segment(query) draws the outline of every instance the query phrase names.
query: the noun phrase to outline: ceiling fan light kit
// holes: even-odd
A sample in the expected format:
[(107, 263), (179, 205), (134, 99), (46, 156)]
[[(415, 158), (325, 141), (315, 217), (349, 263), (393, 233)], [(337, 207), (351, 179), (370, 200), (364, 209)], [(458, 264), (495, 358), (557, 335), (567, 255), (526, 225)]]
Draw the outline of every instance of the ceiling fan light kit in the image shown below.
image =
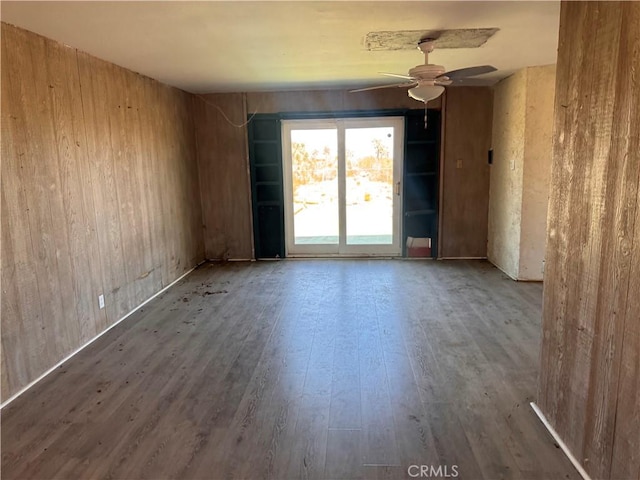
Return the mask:
[(437, 85), (433, 85), (423, 84), (412, 88), (408, 90), (408, 95), (412, 98), (421, 102), (426, 103), (439, 97), (445, 90), (443, 86)]

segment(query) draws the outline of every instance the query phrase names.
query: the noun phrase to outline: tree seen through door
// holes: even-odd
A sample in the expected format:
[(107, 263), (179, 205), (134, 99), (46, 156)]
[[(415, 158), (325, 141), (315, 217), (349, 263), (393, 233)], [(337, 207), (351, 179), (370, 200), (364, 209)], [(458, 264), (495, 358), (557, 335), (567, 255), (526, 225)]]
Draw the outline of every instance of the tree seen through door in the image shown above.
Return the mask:
[[(375, 127), (371, 128), (349, 128), (345, 130), (345, 156), (346, 244), (390, 244), (392, 240), (393, 180), (393, 127)], [(295, 244), (338, 244), (339, 222), (337, 133), (335, 129), (315, 129), (311, 130), (291, 130), (291, 140), (293, 204)]]

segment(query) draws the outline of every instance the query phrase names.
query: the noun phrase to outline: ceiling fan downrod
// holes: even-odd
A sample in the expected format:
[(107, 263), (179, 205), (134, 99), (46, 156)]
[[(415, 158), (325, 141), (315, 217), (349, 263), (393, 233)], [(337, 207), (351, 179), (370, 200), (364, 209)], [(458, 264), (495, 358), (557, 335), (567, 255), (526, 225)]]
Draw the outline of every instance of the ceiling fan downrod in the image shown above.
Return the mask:
[(418, 44), (417, 48), (424, 53), (425, 65), (429, 65), (429, 61), (428, 57), (430, 53), (434, 51), (435, 45), (435, 39), (429, 38), (423, 38)]

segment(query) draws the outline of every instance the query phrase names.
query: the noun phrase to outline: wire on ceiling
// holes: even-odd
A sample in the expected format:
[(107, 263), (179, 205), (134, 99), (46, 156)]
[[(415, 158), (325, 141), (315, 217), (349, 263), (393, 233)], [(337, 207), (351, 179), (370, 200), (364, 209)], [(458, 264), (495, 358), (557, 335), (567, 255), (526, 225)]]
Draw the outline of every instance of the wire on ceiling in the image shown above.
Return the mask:
[(255, 110), (244, 123), (238, 124), (234, 123), (225, 113), (219, 106), (208, 100), (202, 95), (196, 94), (197, 97), (206, 104), (216, 108), (218, 110), (225, 120), (228, 123), (234, 127), (241, 128), (245, 126), (250, 123), (253, 118), (257, 113), (258, 109)]

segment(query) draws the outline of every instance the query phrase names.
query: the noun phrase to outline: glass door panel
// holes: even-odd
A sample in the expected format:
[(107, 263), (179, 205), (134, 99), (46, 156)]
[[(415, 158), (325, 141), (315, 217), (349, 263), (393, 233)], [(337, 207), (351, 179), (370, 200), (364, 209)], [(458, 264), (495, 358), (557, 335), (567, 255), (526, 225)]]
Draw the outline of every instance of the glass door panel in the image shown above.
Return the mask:
[(375, 127), (371, 128), (349, 128), (345, 129), (346, 185), (346, 245), (389, 245), (393, 244), (394, 222), (393, 208), (394, 198), (393, 139), (394, 127)]
[(313, 129), (305, 130), (291, 130), (292, 181), (293, 199), (293, 228), (295, 245), (338, 245), (339, 241), (338, 171), (337, 142), (337, 129)]
[(401, 117), (316, 120), (283, 120), (282, 138), (284, 165), (286, 255), (291, 256), (362, 255), (400, 255), (400, 219), (401, 203), (399, 180), (402, 170), (402, 149), (404, 121)]

